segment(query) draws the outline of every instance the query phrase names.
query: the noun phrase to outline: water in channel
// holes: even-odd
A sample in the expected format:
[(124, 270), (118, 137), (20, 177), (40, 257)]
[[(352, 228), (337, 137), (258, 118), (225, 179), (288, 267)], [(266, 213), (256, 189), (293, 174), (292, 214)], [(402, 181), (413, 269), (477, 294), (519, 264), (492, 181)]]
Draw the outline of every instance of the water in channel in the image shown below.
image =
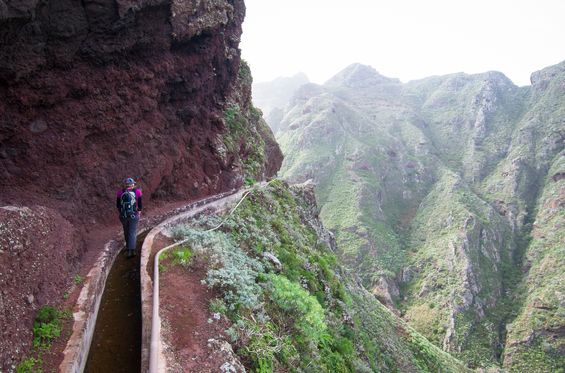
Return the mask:
[(119, 253), (109, 274), (101, 302), (89, 355), (84, 372), (89, 373), (116, 372), (139, 373), (141, 368), (141, 331), (142, 325), (140, 285), (140, 276), (139, 271), (141, 246), (146, 234), (142, 234), (137, 237), (136, 257), (127, 258), (124, 251)]

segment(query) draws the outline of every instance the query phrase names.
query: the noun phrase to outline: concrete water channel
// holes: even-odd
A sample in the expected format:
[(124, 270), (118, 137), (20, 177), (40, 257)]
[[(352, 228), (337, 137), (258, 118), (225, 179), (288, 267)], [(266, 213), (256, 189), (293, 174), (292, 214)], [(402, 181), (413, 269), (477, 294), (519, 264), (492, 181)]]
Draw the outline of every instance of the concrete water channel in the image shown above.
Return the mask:
[(124, 252), (118, 253), (108, 277), (99, 308), (98, 315), (89, 354), (84, 372), (90, 373), (109, 372), (141, 372), (141, 347), (142, 325), (140, 275), (139, 271), (140, 263), (140, 252), (143, 241), (148, 231), (137, 237), (136, 257), (127, 258)]
[[(157, 307), (153, 309), (153, 287), (152, 270), (154, 250), (153, 245), (155, 236), (166, 232), (169, 228), (205, 211), (227, 211), (230, 206), (235, 206), (247, 190), (233, 190), (203, 199), (169, 212), (164, 216), (154, 218), (138, 236), (136, 257), (129, 259), (119, 250), (123, 240), (111, 240), (106, 243), (97, 261), (88, 274), (74, 309), (73, 315), (74, 321), (71, 335), (63, 353), (64, 357), (58, 371), (63, 373), (98, 372), (148, 372), (155, 373), (167, 370), (167, 362), (163, 352), (163, 346), (160, 336), (160, 319), (158, 311), (158, 291), (156, 297)], [(259, 186), (263, 187), (269, 184), (262, 182)]]

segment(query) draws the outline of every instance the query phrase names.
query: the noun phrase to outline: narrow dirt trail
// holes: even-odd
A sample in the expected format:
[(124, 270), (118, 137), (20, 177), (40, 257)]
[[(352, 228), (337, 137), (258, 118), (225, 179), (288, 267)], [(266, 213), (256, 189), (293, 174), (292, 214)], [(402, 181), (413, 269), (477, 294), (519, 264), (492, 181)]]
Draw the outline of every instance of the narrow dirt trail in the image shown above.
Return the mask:
[(225, 330), (230, 326), (226, 318), (215, 319), (209, 309), (209, 301), (216, 297), (216, 293), (200, 282), (206, 275), (207, 269), (203, 267), (195, 267), (187, 270), (176, 265), (162, 277), (163, 286), (161, 294), (162, 305), (161, 310), (163, 326), (162, 334), (166, 344), (171, 348), (170, 352), (174, 357), (175, 365), (170, 367), (171, 372), (219, 372), (221, 367), (226, 360), (216, 354), (215, 347), (208, 341), (226, 339)]
[[(217, 200), (211, 200), (198, 204), (184, 212), (173, 216), (152, 229), (144, 242), (141, 267), (143, 325), (142, 370), (147, 369), (152, 372), (171, 371), (217, 372), (225, 364), (232, 367), (238, 366), (235, 372), (244, 371), (226, 340), (224, 332), (228, 325), (228, 320), (220, 318), (215, 320), (208, 309), (209, 301), (216, 295), (200, 282), (206, 274), (207, 267), (205, 262), (193, 264), (187, 272), (167, 271), (161, 275), (168, 285), (160, 284), (157, 289), (165, 291), (163, 295), (156, 295), (154, 285), (159, 282), (153, 272), (155, 254), (168, 245), (162, 242), (163, 234), (174, 225), (186, 222), (201, 213), (228, 211), (239, 203), (248, 190), (240, 190), (229, 195), (217, 196)], [(159, 305), (159, 299), (164, 303)]]
[[(69, 328), (69, 339), (58, 344), (58, 351), (54, 351), (53, 356), (60, 356), (49, 364), (54, 371), (58, 367), (62, 372), (74, 371), (86, 362), (87, 357), (85, 349), (87, 348), (88, 335), (92, 335), (94, 328), (93, 318), (98, 311), (97, 304), (102, 296), (104, 289), (105, 276), (109, 273), (115, 257), (116, 263), (120, 262), (119, 252), (123, 245), (123, 235), (121, 226), (118, 221), (117, 224), (104, 226), (97, 230), (92, 230), (86, 234), (84, 239), (87, 246), (87, 250), (81, 262), (81, 273), (85, 279), (83, 286), (75, 289), (65, 304), (73, 310), (74, 321)], [(233, 193), (234, 191), (220, 194), (196, 201), (167, 203), (152, 209), (149, 214), (144, 214), (138, 228), (138, 232), (148, 231), (153, 227), (173, 216), (190, 211), (207, 203), (212, 203), (217, 199)], [(107, 359), (115, 359), (110, 352)], [(138, 315), (141, 315), (141, 308), (138, 306)], [(141, 256), (138, 250), (137, 262)], [(139, 291), (136, 297), (139, 301)], [(139, 285), (139, 276), (136, 281)]]

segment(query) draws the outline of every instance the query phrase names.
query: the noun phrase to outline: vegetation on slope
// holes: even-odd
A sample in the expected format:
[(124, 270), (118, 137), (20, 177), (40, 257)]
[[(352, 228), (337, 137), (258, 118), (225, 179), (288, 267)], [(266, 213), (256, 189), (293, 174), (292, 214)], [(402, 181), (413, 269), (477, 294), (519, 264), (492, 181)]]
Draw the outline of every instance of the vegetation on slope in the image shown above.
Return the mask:
[(236, 86), (231, 95), (224, 111), (223, 121), (226, 128), (221, 139), (214, 144), (216, 151), (227, 165), (230, 161), (230, 154), (241, 154), (239, 166), (244, 179), (244, 183), (251, 184), (256, 180), (263, 180), (268, 175), (274, 174), (282, 161), (282, 154), (275, 141), (272, 133), (262, 116), (262, 112), (253, 106), (250, 101), (252, 78), (250, 69), (247, 63), (242, 60), (240, 64)]
[(401, 305), (407, 320), (433, 342), (456, 355), (472, 367), (487, 366), (499, 359), (501, 342), (499, 332), (501, 321), (509, 310), (502, 300), (507, 291), (515, 285), (510, 279), (515, 279), (517, 270), (513, 268), (511, 255), (512, 236), (502, 219), (490, 205), (483, 201), (466, 186), (458, 175), (446, 170), (423, 202), (413, 223), (410, 246), (411, 253), (403, 272), (404, 284), (403, 295), (406, 300)]
[(180, 226), (175, 231), (178, 237), (189, 237), (191, 248), (196, 255), (208, 257), (210, 267), (205, 282), (221, 291), (222, 297), (211, 302), (212, 310), (226, 314), (233, 324), (229, 331), (237, 352), (248, 368), (255, 372), (288, 371), (320, 372), (443, 371), (461, 372), (465, 370), (459, 362), (429, 342), (383, 306), (355, 280), (353, 275), (343, 272), (331, 247), (332, 237), (317, 221), (312, 192), (305, 187), (288, 188), (283, 182), (275, 181), (265, 190), (255, 190), (227, 220), (221, 230), (204, 233), (204, 229), (215, 225), (223, 216), (205, 216), (191, 226)]
[[(563, 274), (564, 264), (562, 260), (563, 232), (560, 198), (559, 174), (563, 169), (563, 146), (565, 139), (565, 127), (563, 123), (565, 108), (563, 102), (565, 75), (565, 62), (533, 73), (528, 107), (517, 127), (509, 147), (508, 154), (482, 184), (481, 191), (508, 221), (515, 235), (516, 249), (512, 254), (516, 265), (524, 274), (521, 285), (509, 298), (515, 306), (510, 316), (518, 315), (514, 321), (509, 317), (508, 333), (503, 363), (512, 371), (544, 372), (563, 365), (563, 359), (556, 356), (563, 356), (565, 340), (562, 330), (564, 324), (563, 313)], [(543, 310), (543, 299), (549, 299), (551, 311)]]
[[(417, 196), (428, 188), (431, 173), (427, 172), (433, 159), (417, 158), (412, 151), (415, 147), (422, 155), (430, 153), (425, 145), (419, 146), (419, 141), (423, 137), (419, 128), (411, 121), (399, 121), (394, 118), (394, 110), (406, 110), (402, 105), (393, 104), (385, 109), (369, 113), (358, 107), (361, 101), (369, 105), (374, 100), (382, 100), (382, 92), (372, 93), (370, 98), (355, 97), (357, 106), (341, 97), (344, 93), (338, 90), (325, 90), (323, 94), (307, 100), (303, 106), (309, 109), (290, 111), (285, 119), (290, 124), (289, 129), (278, 138), (286, 157), (281, 170), (284, 177), (292, 181), (303, 181), (312, 177), (318, 185), (317, 193), (321, 206), (321, 216), (326, 226), (335, 232), (341, 258), (352, 268), (363, 266), (361, 274), (367, 286), (372, 287), (380, 277), (393, 278), (401, 267), (404, 255), (398, 232), (406, 228), (403, 223), (417, 206)], [(402, 137), (412, 139), (408, 144), (402, 141)]]
[(43, 306), (38, 310), (33, 323), (33, 348), (28, 355), (28, 357), (24, 358), (15, 368), (16, 373), (41, 373), (44, 363), (43, 358), (45, 354), (49, 353), (53, 342), (57, 340), (61, 335), (64, 319), (70, 318), (70, 311), (62, 311), (50, 306)]
[(563, 372), (565, 365), (565, 341), (563, 337), (563, 330), (565, 323), (565, 287), (563, 279), (563, 268), (565, 268), (565, 230), (563, 226), (565, 219), (565, 152), (561, 152), (555, 159), (546, 179), (537, 214), (533, 225), (532, 239), (525, 256), (525, 266), (529, 269), (528, 274), (520, 286), (518, 294), (522, 294), (525, 298), (518, 317), (508, 327), (508, 339), (505, 354), (504, 365), (512, 371), (521, 372)]
[(408, 83), (405, 91), (406, 95), (416, 95), (422, 92), (426, 92), (417, 104), (420, 118), (426, 123), (425, 132), (448, 167), (461, 173), (467, 181), (473, 183), (484, 178), (505, 155), (507, 146), (523, 110), (524, 100), (527, 96), (527, 91), (514, 86), (510, 80), (500, 73), (490, 72), (476, 75), (455, 74), (437, 78), (425, 79), (421, 81)]
[[(331, 85), (301, 88), (281, 121), (278, 139), (286, 157), (281, 170), (284, 178), (297, 183), (312, 177), (316, 183), (324, 224), (335, 233), (340, 260), (358, 272), (367, 288), (390, 308), (399, 312), (419, 331), (440, 347), (455, 354), (472, 367), (506, 364), (510, 350), (518, 353), (519, 349), (504, 349), (507, 325), (519, 314), (517, 321), (527, 319), (532, 299), (520, 296), (528, 286), (517, 287), (529, 268), (530, 235), (541, 201), (539, 197), (549, 176), (548, 170), (556, 155), (563, 150), (565, 136), (563, 94), (565, 62), (533, 74), (533, 87), (515, 87), (504, 75), (494, 72), (474, 75), (458, 74), (429, 78), (404, 84), (382, 78), (375, 72), (370, 84), (365, 84), (369, 71), (366, 67), (358, 77), (359, 66), (346, 69)], [(527, 334), (556, 347), (564, 337), (529, 328)], [(554, 292), (559, 290), (556, 282), (537, 273), (538, 279)], [(532, 364), (529, 369), (543, 371), (544, 365)]]

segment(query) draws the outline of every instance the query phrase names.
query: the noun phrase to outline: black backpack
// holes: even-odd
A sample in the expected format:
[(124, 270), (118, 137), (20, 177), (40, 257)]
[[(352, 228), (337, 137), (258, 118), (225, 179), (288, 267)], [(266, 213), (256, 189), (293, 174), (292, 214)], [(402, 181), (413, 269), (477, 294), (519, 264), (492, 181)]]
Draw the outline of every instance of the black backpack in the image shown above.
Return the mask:
[(136, 214), (136, 196), (134, 190), (124, 190), (120, 198), (120, 216), (123, 218), (127, 218), (129, 217), (134, 218)]

